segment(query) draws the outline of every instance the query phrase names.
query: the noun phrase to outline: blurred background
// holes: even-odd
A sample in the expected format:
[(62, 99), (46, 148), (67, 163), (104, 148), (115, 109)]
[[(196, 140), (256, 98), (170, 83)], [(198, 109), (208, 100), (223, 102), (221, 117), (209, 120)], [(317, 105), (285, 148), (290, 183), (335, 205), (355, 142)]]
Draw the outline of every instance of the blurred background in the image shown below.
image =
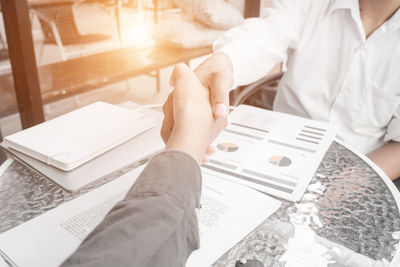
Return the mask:
[(1, 0), (0, 41), (0, 133), (2, 137), (94, 102), (101, 101), (117, 104), (127, 101), (132, 101), (141, 104), (162, 104), (172, 89), (168, 84), (173, 65), (183, 61), (194, 68), (212, 52), (211, 43), (227, 30), (242, 23), (245, 18), (261, 16), (264, 7), (268, 6), (269, 1), (255, 0), (88, 0)]

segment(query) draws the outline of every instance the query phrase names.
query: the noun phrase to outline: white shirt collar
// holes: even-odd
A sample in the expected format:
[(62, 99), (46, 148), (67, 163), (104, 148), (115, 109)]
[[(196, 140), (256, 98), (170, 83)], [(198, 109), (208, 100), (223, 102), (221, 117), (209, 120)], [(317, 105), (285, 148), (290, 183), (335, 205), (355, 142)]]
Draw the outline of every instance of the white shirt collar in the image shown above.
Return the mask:
[[(331, 3), (329, 13), (331, 13), (337, 10), (344, 9), (350, 9), (354, 15), (359, 13), (359, 1), (357, 0), (331, 0)], [(392, 17), (385, 23), (388, 31), (392, 31), (397, 30), (400, 26), (400, 9), (398, 9)]]
[(330, 13), (337, 10), (342, 9), (350, 9), (352, 10), (358, 6), (358, 0), (331, 0), (330, 11)]
[(398, 29), (400, 26), (400, 7), (395, 13), (387, 22), (387, 26), (389, 31), (393, 31)]

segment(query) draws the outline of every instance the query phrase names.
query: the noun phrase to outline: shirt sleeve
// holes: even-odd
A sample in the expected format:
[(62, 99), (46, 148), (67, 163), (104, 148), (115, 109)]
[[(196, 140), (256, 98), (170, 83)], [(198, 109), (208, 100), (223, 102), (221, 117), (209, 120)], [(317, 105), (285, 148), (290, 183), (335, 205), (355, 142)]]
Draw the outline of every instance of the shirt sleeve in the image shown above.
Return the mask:
[(185, 266), (186, 261), (191, 252), (199, 247), (199, 238), (197, 217), (194, 209), (199, 206), (201, 187), (201, 174), (200, 169), (195, 159), (186, 153), (175, 150), (167, 150), (154, 157), (148, 164), (123, 201), (119, 202), (109, 213), (101, 223), (83, 242), (77, 250), (62, 266), (149, 266), (154, 267), (163, 266)]
[(289, 0), (274, 0), (269, 8), (266, 9), (263, 18), (256, 18), (248, 19), (241, 25), (230, 30), (214, 42), (213, 47), (214, 52), (224, 52), (230, 57), (233, 67), (233, 75), (234, 79), (233, 88), (251, 83), (265, 76), (276, 64), (285, 60), (287, 56), (287, 52), (289, 48), (295, 48), (298, 44), (302, 29), (311, 5), (311, 1)]
[(400, 142), (400, 105), (399, 105), (390, 122), (387, 128), (387, 132), (384, 139), (386, 141), (384, 142), (393, 141)]

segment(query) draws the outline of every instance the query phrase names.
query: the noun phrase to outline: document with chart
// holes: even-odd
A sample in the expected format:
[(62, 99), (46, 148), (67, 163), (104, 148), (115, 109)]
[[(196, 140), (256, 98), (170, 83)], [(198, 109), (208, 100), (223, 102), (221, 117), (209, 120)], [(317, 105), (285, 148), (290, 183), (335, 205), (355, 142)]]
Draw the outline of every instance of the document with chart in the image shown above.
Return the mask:
[(245, 105), (240, 105), (229, 116), (229, 125), (217, 138), (213, 144), (216, 148), (216, 152), (204, 167), (224, 175), (226, 179), (232, 180), (272, 195), (293, 201), (300, 200), (335, 136), (338, 130), (336, 126), (328, 123), (316, 121), (282, 113), (265, 110)]
[[(63, 262), (78, 248), (81, 243), (95, 228), (118, 201), (122, 200), (129, 189), (142, 171), (145, 166), (141, 166), (104, 185), (59, 206), (0, 235), (0, 256), (6, 259), (12, 266), (27, 267), (34, 266), (49, 267), (58, 266)], [(187, 267), (197, 267), (210, 266), (221, 256), (277, 210), (282, 205), (280, 201), (247, 187), (219, 178), (217, 173), (205, 170), (202, 176), (202, 192), (201, 199), (202, 207), (198, 212), (198, 218), (200, 233), (200, 249), (196, 250), (188, 259)], [(243, 197), (247, 201), (242, 201)]]

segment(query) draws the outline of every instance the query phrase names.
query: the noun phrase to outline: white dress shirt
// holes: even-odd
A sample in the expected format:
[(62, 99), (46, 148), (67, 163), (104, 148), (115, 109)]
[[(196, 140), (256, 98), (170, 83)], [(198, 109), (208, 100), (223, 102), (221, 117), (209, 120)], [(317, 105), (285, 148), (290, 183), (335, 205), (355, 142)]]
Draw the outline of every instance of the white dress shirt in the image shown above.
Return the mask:
[(235, 86), (249, 84), (265, 76), (277, 62), (287, 61), (287, 70), (278, 87), (274, 105), (274, 110), (293, 114), (317, 120), (332, 122), (340, 126), (339, 138), (359, 149), (364, 154), (381, 146), (390, 140), (400, 141), (400, 9), (367, 39), (361, 20), (358, 0), (275, 0), (262, 18), (248, 19), (244, 24), (229, 31), (214, 43), (214, 51), (221, 51), (226, 53), (232, 61)]

